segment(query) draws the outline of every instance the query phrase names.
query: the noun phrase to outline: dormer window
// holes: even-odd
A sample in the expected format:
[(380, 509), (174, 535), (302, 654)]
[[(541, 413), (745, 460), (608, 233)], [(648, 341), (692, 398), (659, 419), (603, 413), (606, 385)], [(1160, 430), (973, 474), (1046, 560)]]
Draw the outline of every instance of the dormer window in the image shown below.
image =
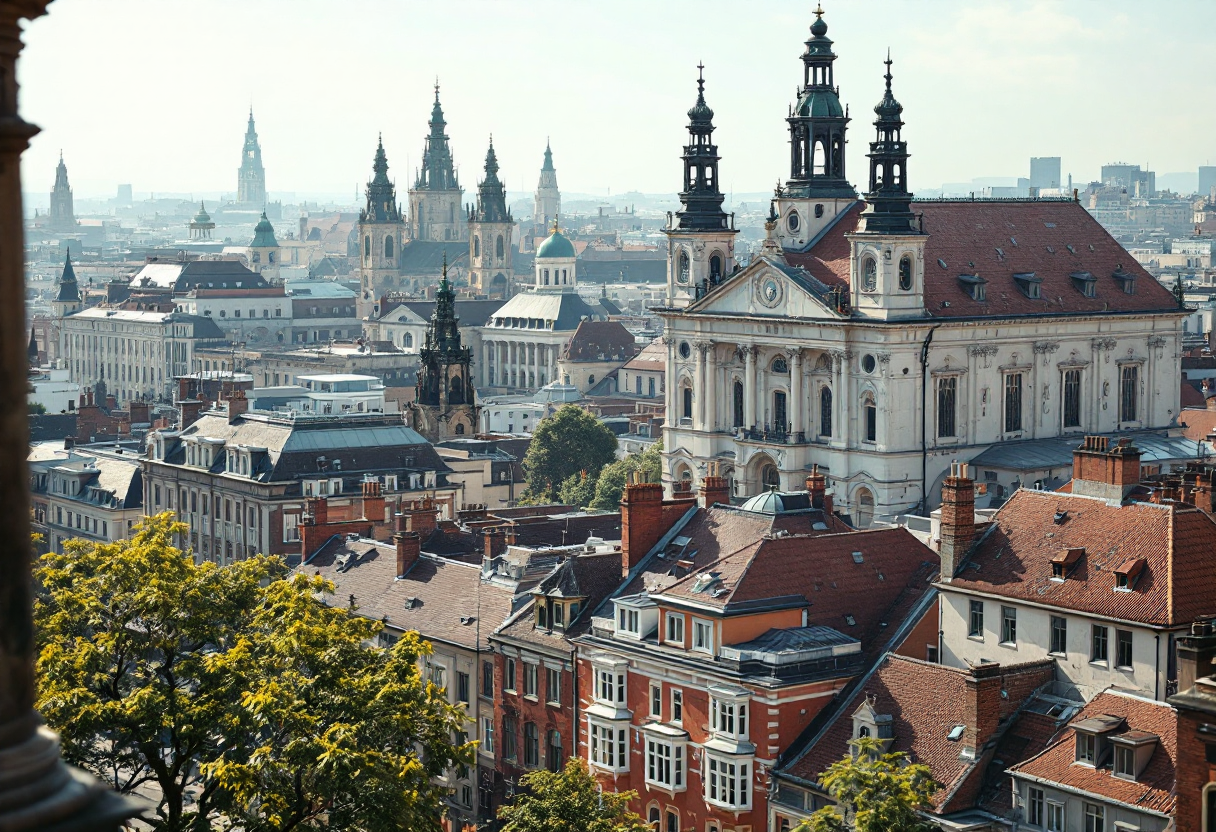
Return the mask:
[(1120, 263), (1112, 275), (1124, 293), (1130, 295), (1135, 294), (1135, 287), (1136, 275), (1124, 270)]
[(1028, 273), (1015, 273), (1013, 277), (1018, 286), (1019, 290), (1029, 299), (1040, 299), (1041, 295), (1041, 286), (1042, 278), (1038, 277), (1033, 271)]
[(563, 617), (564, 605), (558, 603), (553, 605), (552, 614), (552, 622), (555, 627), (560, 627), (564, 626)]
[(622, 608), (618, 608), (618, 618), (617, 629), (618, 633), (625, 633), (636, 636), (639, 636), (639, 611), (635, 609)]
[(1147, 561), (1143, 558), (1135, 558), (1124, 562), (1115, 571), (1115, 591), (1131, 591), (1145, 568)]
[(1070, 277), (1076, 289), (1082, 293), (1085, 297), (1092, 298), (1096, 296), (1096, 290), (1097, 280), (1091, 272), (1079, 271), (1071, 273)]
[(1073, 726), (1076, 739), (1076, 763), (1097, 768), (1103, 765), (1111, 746), (1111, 734), (1123, 728), (1125, 723), (1122, 717), (1110, 715), (1100, 715), (1082, 720)]
[(964, 274), (957, 277), (962, 288), (973, 300), (981, 302), (986, 301), (986, 280), (978, 275)]
[(1071, 547), (1053, 557), (1051, 563), (1053, 581), (1064, 581), (1068, 575), (1072, 573), (1078, 564), (1083, 560), (1085, 553), (1085, 547)]
[(1134, 781), (1147, 765), (1159, 740), (1159, 736), (1144, 731), (1130, 730), (1110, 737), (1114, 750), (1112, 772), (1115, 777)]
[(1096, 736), (1092, 734), (1078, 732), (1076, 735), (1076, 761), (1085, 764), (1092, 766), (1096, 765)]

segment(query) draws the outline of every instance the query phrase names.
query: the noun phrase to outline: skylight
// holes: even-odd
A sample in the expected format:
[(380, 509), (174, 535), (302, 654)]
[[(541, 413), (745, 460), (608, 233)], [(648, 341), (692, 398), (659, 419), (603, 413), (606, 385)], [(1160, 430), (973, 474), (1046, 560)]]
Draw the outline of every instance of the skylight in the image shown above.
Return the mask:
[(950, 741), (959, 741), (962, 737), (965, 731), (965, 725), (955, 725), (949, 732), (946, 738)]

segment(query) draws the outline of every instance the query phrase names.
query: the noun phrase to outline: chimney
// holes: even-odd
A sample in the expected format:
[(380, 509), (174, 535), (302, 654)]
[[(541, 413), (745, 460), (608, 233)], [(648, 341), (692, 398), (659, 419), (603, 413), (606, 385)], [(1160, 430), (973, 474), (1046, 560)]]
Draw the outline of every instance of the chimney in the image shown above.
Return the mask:
[(699, 489), (699, 501), (702, 507), (709, 507), (715, 504), (730, 505), (730, 492), (727, 478), (715, 474), (703, 476)]
[[(825, 502), (827, 484), (825, 475), (819, 472), (817, 464), (814, 464), (811, 473), (806, 477), (805, 484), (812, 507), (820, 509), (825, 509)], [(828, 507), (826, 510), (831, 511)]]
[(420, 538), (418, 532), (397, 532), (393, 538), (396, 549), (396, 574), (397, 578), (403, 578), (409, 570), (420, 558)]
[(941, 564), (941, 580), (945, 582), (951, 581), (963, 557), (967, 554), (975, 533), (974, 496), (974, 483), (968, 476), (967, 463), (951, 462), (950, 475), (943, 481), (942, 494), (939, 553)]
[(249, 403), (244, 390), (234, 390), (228, 397), (228, 420), (229, 424), (235, 423), (237, 419), (248, 411), (249, 407)]
[(198, 420), (202, 408), (203, 402), (196, 400), (183, 400), (179, 402), (180, 414), (180, 419), (179, 430), (183, 430)]
[(79, 397), (78, 409), (84, 409), (88, 404), (90, 404), (88, 395), (86, 393), (82, 392)]
[(666, 530), (663, 525), (662, 494), (662, 484), (637, 481), (637, 472), (632, 472), (625, 488), (621, 503), (622, 571), (625, 575), (653, 548)]
[(313, 497), (307, 499), (305, 503), (305, 512), (302, 522), (320, 526), (328, 525), (328, 510), (327, 499), (324, 497)]
[(73, 450), (75, 443), (75, 436), (66, 436), (64, 439), (64, 450)]
[(1113, 448), (1105, 436), (1086, 436), (1082, 444), (1074, 452), (1072, 493), (1104, 499), (1110, 502), (1121, 502), (1127, 494), (1140, 480), (1140, 451), (1126, 438), (1120, 439)]
[(376, 524), (382, 524), (385, 520), (385, 500), (381, 491), (381, 483), (371, 474), (362, 483), (362, 517)]
[(107, 395), (105, 401), (105, 407), (109, 410), (113, 411), (113, 410), (117, 409), (117, 398), (113, 395)]
[(484, 557), (487, 561), (492, 559), (500, 553), (499, 533), (495, 527), (488, 527), (483, 530), (484, 540)]
[(963, 753), (971, 753), (973, 758), (978, 756), (983, 747), (996, 732), (999, 722), (1001, 709), (1002, 669), (999, 663), (984, 663), (970, 667), (970, 672), (966, 679), (964, 720)]
[(429, 498), (420, 500), (410, 501), (407, 507), (403, 508), (402, 513), (405, 518), (405, 530), (417, 532), (424, 538), (428, 537), (437, 526), (437, 509), (433, 500)]
[(130, 420), (132, 424), (145, 423), (150, 423), (150, 404), (147, 402), (140, 402), (132, 401), (129, 406)]
[(1176, 642), (1177, 660), (1177, 691), (1181, 693), (1193, 687), (1198, 679), (1212, 675), (1215, 669), (1213, 662), (1216, 657), (1216, 624), (1210, 617), (1192, 623), (1190, 635), (1179, 637)]

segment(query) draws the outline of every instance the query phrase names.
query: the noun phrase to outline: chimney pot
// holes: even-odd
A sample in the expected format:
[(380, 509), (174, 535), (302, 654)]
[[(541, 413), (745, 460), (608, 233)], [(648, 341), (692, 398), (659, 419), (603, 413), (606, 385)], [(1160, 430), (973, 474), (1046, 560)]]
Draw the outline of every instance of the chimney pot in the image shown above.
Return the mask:
[(951, 462), (950, 475), (943, 481), (942, 496), (939, 555), (941, 562), (941, 580), (945, 582), (951, 581), (962, 558), (967, 554), (975, 534), (974, 495), (974, 483), (968, 476), (967, 463)]

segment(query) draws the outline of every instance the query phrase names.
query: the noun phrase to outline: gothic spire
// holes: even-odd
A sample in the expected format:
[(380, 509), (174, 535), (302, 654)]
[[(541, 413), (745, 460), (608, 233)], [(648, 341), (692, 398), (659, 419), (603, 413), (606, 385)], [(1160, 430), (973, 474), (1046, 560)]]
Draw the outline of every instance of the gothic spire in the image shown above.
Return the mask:
[(544, 161), (542, 167), (542, 171), (550, 172), (555, 170), (552, 159), (552, 153), (548, 137), (547, 136), (546, 147), (544, 154)]
[(414, 188), (428, 190), (447, 190), (459, 188), (446, 129), (446, 124), (439, 96), (439, 85), (437, 77), (434, 87), (435, 96), (429, 124), (429, 133), (425, 140), (422, 166)]
[(56, 298), (56, 302), (79, 303), (81, 299), (77, 278), (71, 263), (69, 250), (65, 255), (65, 264), (59, 280), (58, 292)]
[(719, 186), (718, 165), (720, 158), (713, 140), (713, 110), (707, 105), (704, 94), (703, 64), (698, 64), (697, 97), (694, 106), (689, 110), (688, 143), (684, 148), (684, 182), (680, 197), (682, 208), (677, 213), (679, 228), (685, 230), (712, 230), (725, 229), (728, 225), (727, 216), (722, 209), (724, 198)]
[(382, 137), (378, 137), (378, 144), (373, 163), (373, 178), (368, 183), (366, 189), (366, 205), (360, 215), (360, 222), (398, 223), (402, 221), (400, 210), (396, 200), (395, 187), (388, 177), (388, 164), (382, 141)]
[(486, 176), (478, 186), (477, 207), (470, 219), (481, 222), (509, 222), (512, 218), (505, 201), (505, 187), (498, 178), (499, 167), (491, 135), (484, 168)]
[(907, 143), (902, 138), (902, 106), (894, 97), (892, 89), (891, 57), (887, 52), (884, 95), (875, 108), (875, 140), (870, 143), (870, 166), (869, 189), (865, 196), (868, 205), (860, 217), (865, 231), (899, 234), (918, 234), (911, 206), (912, 196), (907, 187)]

